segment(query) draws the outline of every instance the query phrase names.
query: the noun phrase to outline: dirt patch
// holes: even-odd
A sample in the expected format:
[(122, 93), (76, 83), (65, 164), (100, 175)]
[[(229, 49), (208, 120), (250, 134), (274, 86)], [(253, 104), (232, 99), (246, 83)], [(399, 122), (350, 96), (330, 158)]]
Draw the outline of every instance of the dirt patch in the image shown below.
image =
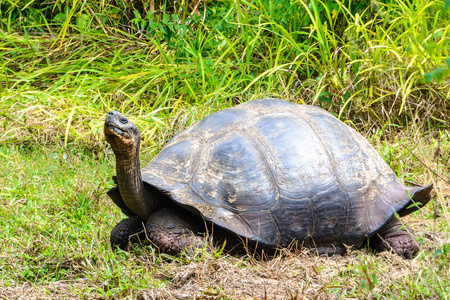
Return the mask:
[(37, 286), (26, 283), (22, 285), (6, 287), (0, 284), (0, 299), (17, 300), (38, 300), (51, 299), (56, 300), (63, 299), (67, 300), (78, 299), (101, 299), (91, 296), (86, 297), (85, 292), (90, 287), (86, 280), (79, 280), (75, 281), (59, 281), (51, 283), (47, 285)]

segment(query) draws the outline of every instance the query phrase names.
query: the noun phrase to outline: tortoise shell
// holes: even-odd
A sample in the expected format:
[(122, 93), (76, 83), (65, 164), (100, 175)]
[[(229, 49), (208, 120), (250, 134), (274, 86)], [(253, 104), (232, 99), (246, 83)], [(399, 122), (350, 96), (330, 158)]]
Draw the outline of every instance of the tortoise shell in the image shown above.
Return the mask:
[(374, 149), (362, 136), (326, 111), (314, 106), (300, 105), (277, 99), (258, 99), (215, 113), (176, 135), (142, 171), (143, 181), (166, 194), (177, 204), (200, 215), (209, 222), (236, 233), (246, 239), (266, 246), (287, 245), (293, 240), (304, 241), (311, 237), (316, 245), (331, 245), (340, 244), (357, 245), (381, 228), (395, 213), (406, 214), (413, 210), (405, 208), (414, 200), (425, 202), (429, 200), (430, 186), (424, 188), (406, 187)]

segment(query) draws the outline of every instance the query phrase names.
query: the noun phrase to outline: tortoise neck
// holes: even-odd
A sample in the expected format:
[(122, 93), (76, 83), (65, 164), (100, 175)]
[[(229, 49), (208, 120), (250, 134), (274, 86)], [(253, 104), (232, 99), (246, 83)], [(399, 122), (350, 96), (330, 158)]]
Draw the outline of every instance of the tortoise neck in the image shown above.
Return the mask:
[(116, 166), (117, 178), (120, 194), (126, 206), (135, 214), (145, 221), (148, 219), (155, 206), (155, 202), (148, 189), (143, 182), (140, 168), (139, 153), (139, 143), (133, 151), (114, 151), (116, 158)]

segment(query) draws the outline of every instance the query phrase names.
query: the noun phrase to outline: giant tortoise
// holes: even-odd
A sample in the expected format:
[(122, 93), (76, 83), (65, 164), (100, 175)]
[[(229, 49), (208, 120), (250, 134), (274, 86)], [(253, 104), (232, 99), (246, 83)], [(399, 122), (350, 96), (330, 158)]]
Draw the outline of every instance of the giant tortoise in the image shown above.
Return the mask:
[(299, 105), (277, 99), (257, 99), (217, 112), (179, 133), (165, 145), (158, 155), (151, 160), (145, 168), (140, 169), (139, 154), (140, 130), (119, 112), (112, 111), (107, 114), (104, 130), (106, 138), (116, 156), (116, 186), (107, 193), (129, 218), (123, 220), (111, 231), (111, 246), (125, 249), (131, 237), (146, 228), (145, 235), (163, 252), (175, 254), (187, 248), (202, 246), (202, 232), (213, 227), (258, 247), (271, 248), (288, 245), (293, 241), (315, 249), (321, 254), (333, 251), (342, 254), (347, 247), (361, 247), (370, 236), (374, 250), (392, 250), (406, 258), (412, 257), (418, 250), (412, 231), (401, 223), (398, 217), (405, 216), (430, 200), (431, 185), (420, 187), (406, 187), (369, 143), (357, 132), (321, 108), (307, 105)]

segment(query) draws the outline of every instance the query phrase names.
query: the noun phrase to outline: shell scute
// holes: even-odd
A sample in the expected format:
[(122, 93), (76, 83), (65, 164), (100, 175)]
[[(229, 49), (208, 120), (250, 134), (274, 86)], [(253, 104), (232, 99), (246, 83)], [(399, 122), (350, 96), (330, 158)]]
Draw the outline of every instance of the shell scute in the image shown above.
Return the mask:
[(266, 165), (262, 162), (258, 148), (245, 133), (237, 131), (233, 131), (215, 140), (202, 152), (202, 160), (199, 167), (192, 180), (191, 187), (195, 193), (199, 195), (203, 200), (211, 205), (218, 207), (223, 207), (234, 212), (240, 211), (269, 210), (276, 204), (277, 192)]
[(288, 112), (281, 113), (273, 113), (260, 118), (253, 126), (254, 130), (258, 133), (258, 137), (261, 145), (265, 145), (265, 156), (279, 189), (280, 194), (291, 199), (300, 199), (313, 196), (316, 191), (325, 189), (335, 184), (334, 177), (332, 173), (333, 169), (323, 146), (317, 138), (317, 136), (311, 127), (303, 120), (296, 115)]
[(175, 143), (164, 148), (158, 155), (156, 159), (152, 160), (151, 164), (141, 170), (143, 179), (144, 182), (151, 183), (156, 186), (166, 187), (172, 190), (184, 188), (187, 183), (191, 180), (192, 174), (195, 170), (198, 159), (197, 157), (203, 144), (201, 140), (195, 137), (180, 139)]

